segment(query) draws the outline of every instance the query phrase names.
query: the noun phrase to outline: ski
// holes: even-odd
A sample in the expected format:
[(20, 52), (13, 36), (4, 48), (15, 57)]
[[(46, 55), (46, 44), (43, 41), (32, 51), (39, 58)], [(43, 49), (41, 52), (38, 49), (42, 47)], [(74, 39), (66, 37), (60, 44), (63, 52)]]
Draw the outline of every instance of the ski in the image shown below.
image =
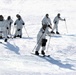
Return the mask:
[(43, 57), (50, 57), (50, 55), (43, 55), (41, 54), (37, 55), (34, 53), (30, 53), (36, 56)]
[(43, 55), (43, 57), (50, 57), (50, 55)]
[(51, 34), (50, 37), (62, 37), (62, 35), (60, 34)]

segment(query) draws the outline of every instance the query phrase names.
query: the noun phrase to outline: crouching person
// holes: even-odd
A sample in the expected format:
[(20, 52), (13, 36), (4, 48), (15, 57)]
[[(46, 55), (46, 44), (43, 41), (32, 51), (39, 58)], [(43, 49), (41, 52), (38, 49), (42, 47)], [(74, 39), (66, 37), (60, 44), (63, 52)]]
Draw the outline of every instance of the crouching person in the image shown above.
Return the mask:
[(48, 30), (48, 26), (47, 25), (43, 25), (39, 32), (37, 36), (37, 45), (35, 53), (35, 55), (39, 55), (39, 51), (42, 46), (41, 53), (43, 55), (45, 55), (46, 44), (47, 42), (46, 35), (50, 33)]

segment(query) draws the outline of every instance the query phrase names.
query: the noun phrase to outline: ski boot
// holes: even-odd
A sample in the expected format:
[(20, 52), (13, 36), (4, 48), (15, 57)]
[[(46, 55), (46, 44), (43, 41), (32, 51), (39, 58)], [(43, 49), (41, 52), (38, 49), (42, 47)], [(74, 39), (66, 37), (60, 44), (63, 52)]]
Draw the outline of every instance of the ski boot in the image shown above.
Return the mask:
[(42, 49), (41, 53), (44, 57), (45, 55), (45, 53)]
[(1, 37), (0, 35), (0, 39), (3, 39), (2, 35)]
[(39, 55), (38, 51), (35, 51), (35, 55)]
[(14, 38), (18, 37), (16, 36), (15, 34)]
[(56, 34), (61, 34), (58, 32), (56, 32)]
[(4, 42), (7, 42), (7, 39), (5, 39)]
[(55, 34), (55, 32), (51, 31), (52, 34)]

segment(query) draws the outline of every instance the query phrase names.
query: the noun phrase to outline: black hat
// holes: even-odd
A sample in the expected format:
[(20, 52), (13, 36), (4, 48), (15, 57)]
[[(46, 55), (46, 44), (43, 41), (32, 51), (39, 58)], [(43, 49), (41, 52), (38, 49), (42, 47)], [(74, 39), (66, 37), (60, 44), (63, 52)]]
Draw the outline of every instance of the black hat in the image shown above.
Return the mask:
[(49, 16), (49, 14), (46, 14), (46, 16)]
[(11, 18), (11, 16), (8, 16), (7, 19), (10, 20)]
[(16, 17), (20, 17), (19, 13), (18, 15), (17, 13)]
[(59, 16), (60, 16), (60, 13), (56, 14)]
[(0, 16), (0, 21), (3, 21), (4, 19), (4, 18), (1, 14)]

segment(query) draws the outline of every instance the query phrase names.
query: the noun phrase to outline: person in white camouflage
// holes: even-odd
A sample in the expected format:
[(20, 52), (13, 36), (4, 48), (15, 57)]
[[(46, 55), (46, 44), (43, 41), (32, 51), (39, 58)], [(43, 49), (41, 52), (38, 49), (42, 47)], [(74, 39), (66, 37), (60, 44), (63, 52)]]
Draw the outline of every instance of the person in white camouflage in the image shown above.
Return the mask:
[(45, 25), (50, 26), (48, 27), (52, 29), (51, 25), (52, 25), (50, 17), (49, 19), (49, 14), (46, 14), (44, 18), (42, 20), (42, 26)]
[(63, 20), (60, 16), (60, 13), (58, 13), (56, 17), (55, 17), (53, 21), (54, 25), (54, 27), (52, 29), (51, 33), (55, 34), (54, 30), (56, 29), (56, 34), (60, 34), (58, 31), (58, 26), (59, 20), (64, 21), (66, 20), (64, 18)]
[(6, 19), (5, 21), (3, 15), (0, 15), (0, 35), (2, 39), (4, 39), (5, 42), (7, 42), (7, 24)]
[(17, 19), (14, 24), (16, 26), (16, 30), (15, 33), (14, 38), (18, 37), (22, 38), (22, 29), (24, 24), (25, 26), (25, 24), (20, 15), (18, 14), (16, 15)]
[(7, 28), (8, 35), (12, 36), (11, 35), (11, 26), (13, 22), (13, 19), (12, 21), (11, 16), (8, 16), (6, 21), (8, 25), (7, 27), (8, 29)]
[(41, 54), (44, 55), (45, 55), (46, 44), (47, 42), (46, 36), (49, 35), (50, 31), (49, 33), (48, 28), (50, 26), (47, 25), (43, 25), (39, 32), (38, 31), (37, 40), (37, 45), (35, 53), (35, 55), (39, 55), (39, 51), (42, 46)]

